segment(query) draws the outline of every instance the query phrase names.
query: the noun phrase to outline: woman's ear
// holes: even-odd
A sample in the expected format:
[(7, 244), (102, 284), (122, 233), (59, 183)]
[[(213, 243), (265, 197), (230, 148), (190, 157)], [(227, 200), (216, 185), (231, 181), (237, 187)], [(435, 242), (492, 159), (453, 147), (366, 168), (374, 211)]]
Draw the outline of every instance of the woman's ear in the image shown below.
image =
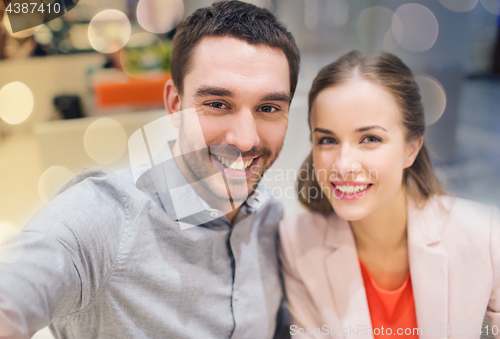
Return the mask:
[(171, 79), (166, 82), (164, 89), (163, 97), (165, 108), (170, 117), (171, 121), (175, 127), (179, 128), (179, 119), (180, 103), (181, 103), (180, 99), (180, 95), (177, 88), (172, 79)]
[(404, 164), (404, 168), (407, 168), (411, 166), (414, 162), (423, 144), (423, 136), (421, 136), (421, 137), (408, 143), (407, 142), (406, 153), (406, 158)]

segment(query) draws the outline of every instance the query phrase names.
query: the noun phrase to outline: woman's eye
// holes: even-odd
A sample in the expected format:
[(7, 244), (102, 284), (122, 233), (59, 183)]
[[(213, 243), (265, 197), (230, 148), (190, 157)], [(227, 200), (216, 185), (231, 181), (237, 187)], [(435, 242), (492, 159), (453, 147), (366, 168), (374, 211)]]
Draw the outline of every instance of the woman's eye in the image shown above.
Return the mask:
[(267, 113), (273, 113), (278, 110), (276, 107), (270, 106), (264, 106), (260, 108), (261, 111)]
[(332, 138), (328, 138), (324, 137), (326, 138), (322, 138), (319, 140), (319, 144), (326, 144), (324, 145), (334, 144), (335, 142), (336, 141)]
[(368, 143), (376, 143), (381, 142), (381, 139), (377, 137), (373, 136), (367, 136), (362, 140)]

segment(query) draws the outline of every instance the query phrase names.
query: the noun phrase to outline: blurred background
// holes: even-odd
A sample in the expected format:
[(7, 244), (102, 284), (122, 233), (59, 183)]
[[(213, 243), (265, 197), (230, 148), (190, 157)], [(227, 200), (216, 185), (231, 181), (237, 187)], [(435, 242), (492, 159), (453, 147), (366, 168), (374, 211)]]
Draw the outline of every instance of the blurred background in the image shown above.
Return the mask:
[[(170, 78), (169, 57), (176, 25), (196, 9), (212, 2), (207, 0), (79, 0), (71, 10), (44, 24), (14, 34), (6, 13), (0, 27), (0, 239), (12, 232), (18, 232), (59, 186), (85, 166), (102, 166), (114, 170), (128, 167), (127, 139), (134, 131), (164, 115), (162, 96), (164, 83)], [(395, 0), (255, 0), (250, 2), (270, 9), (292, 32), (302, 53), (302, 62), (298, 88), (290, 110), (289, 127), (281, 155), (263, 179), (273, 188), (273, 194), (284, 200), (286, 214), (294, 213), (300, 207), (295, 198), (294, 182), (297, 171), (310, 149), (307, 121), (307, 92), (319, 69), (353, 49), (368, 53), (381, 50), (396, 54), (413, 70), (421, 87), (428, 125), (425, 137), (440, 178), (450, 192), (458, 196), (500, 206), (500, 0), (423, 0), (414, 2)], [(46, 329), (36, 334), (35, 338), (52, 338)]]

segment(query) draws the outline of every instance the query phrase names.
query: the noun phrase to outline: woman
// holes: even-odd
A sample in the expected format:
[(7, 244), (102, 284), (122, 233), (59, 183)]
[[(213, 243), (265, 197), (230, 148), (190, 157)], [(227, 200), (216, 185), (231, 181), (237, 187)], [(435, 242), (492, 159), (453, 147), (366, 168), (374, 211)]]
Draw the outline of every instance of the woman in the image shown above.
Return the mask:
[[(318, 338), (369, 338), (396, 335), (425, 338), (440, 338), (455, 336), (462, 338), (479, 338), (481, 332), (499, 332), (500, 320), (500, 212), (498, 208), (447, 196), (435, 176), (423, 139), (425, 127), (423, 109), (418, 87), (410, 70), (395, 56), (385, 53), (364, 57), (360, 52), (351, 52), (321, 70), (315, 79), (309, 94), (309, 123), (311, 130), (312, 151), (301, 169), (308, 172), (309, 177), (299, 176), (299, 199), (308, 210), (285, 220), (280, 224), (281, 253), (285, 286), (292, 325), (289, 332), (293, 335)], [(481, 327), (485, 312), (489, 317), (491, 328)]]

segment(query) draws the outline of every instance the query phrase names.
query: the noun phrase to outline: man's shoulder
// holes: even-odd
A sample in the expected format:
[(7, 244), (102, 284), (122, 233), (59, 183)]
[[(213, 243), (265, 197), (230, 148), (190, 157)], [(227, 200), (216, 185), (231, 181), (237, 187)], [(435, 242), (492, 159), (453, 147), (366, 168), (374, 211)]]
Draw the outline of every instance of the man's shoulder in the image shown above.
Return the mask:
[(129, 185), (133, 185), (133, 181), (130, 170), (111, 171), (101, 167), (88, 167), (77, 173), (68, 181), (64, 185), (60, 187), (55, 196), (62, 194), (65, 192), (75, 188), (84, 191), (86, 188), (93, 187), (105, 189), (106, 188), (124, 189)]
[(128, 220), (132, 219), (134, 213), (140, 210), (148, 200), (146, 194), (134, 186), (131, 174), (126, 171), (114, 172), (101, 168), (87, 168), (78, 173), (61, 187), (56, 193), (35, 215), (26, 226), (26, 230), (37, 230), (57, 236), (69, 231), (76, 236), (84, 234), (100, 234), (120, 232)]
[(117, 207), (129, 205), (128, 200), (139, 200), (145, 197), (144, 192), (137, 188), (134, 183), (131, 171), (129, 169), (117, 171), (111, 171), (103, 168), (95, 167), (85, 169), (78, 173), (58, 190), (51, 201), (64, 199), (65, 201), (74, 199), (79, 200), (87, 198), (90, 199), (97, 199), (100, 203), (107, 204), (111, 203)]

